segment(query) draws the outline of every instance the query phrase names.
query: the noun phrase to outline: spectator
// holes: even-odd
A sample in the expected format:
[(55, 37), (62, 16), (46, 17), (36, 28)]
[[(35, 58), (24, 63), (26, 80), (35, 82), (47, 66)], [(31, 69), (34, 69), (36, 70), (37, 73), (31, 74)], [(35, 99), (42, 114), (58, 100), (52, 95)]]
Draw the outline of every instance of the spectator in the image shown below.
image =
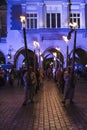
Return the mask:
[[(73, 103), (74, 92), (75, 86), (75, 75), (72, 76), (70, 68), (67, 68), (69, 69), (65, 71), (64, 74), (65, 85), (64, 86), (64, 92), (63, 99), (62, 103), (65, 104), (65, 102), (68, 98), (70, 101), (70, 103)], [(74, 76), (74, 77), (73, 78), (73, 76)]]
[(32, 104), (34, 101), (34, 97), (36, 89), (37, 84), (37, 80), (35, 72), (34, 72), (32, 67), (30, 67), (29, 70), (31, 82), (30, 91), (30, 99)]
[(36, 89), (35, 93), (37, 93), (37, 92), (40, 88), (40, 74), (38, 69), (36, 72), (36, 76), (37, 82)]
[(59, 68), (56, 72), (56, 81), (60, 92), (61, 90), (62, 92), (62, 87), (61, 89), (62, 85), (62, 75), (63, 73)]
[(23, 105), (26, 105), (29, 99), (30, 88), (31, 84), (31, 79), (29, 82), (28, 71), (29, 70), (25, 70), (23, 77), (24, 85), (24, 100)]
[(23, 79), (24, 83), (24, 100), (23, 105), (26, 105), (30, 99), (31, 104), (32, 102), (33, 104), (33, 100), (35, 93), (37, 82), (35, 73), (34, 73), (32, 68), (33, 67), (29, 68), (29, 73), (27, 69), (24, 73)]
[(12, 87), (14, 83), (14, 73), (12, 72), (10, 72), (9, 83)]

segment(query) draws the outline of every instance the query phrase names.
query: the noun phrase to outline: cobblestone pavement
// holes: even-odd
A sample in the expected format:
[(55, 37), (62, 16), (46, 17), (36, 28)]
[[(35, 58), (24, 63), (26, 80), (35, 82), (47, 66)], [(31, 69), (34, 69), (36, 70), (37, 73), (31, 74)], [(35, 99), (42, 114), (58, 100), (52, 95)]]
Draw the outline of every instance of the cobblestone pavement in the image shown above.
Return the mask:
[(22, 106), (23, 100), (23, 87), (17, 87), (19, 86), (13, 87), (6, 87), (0, 88), (0, 130), (87, 130), (87, 81), (79, 80), (76, 86), (75, 95), (75, 100), (74, 98), (75, 103), (71, 105), (69, 104), (68, 104), (64, 107), (61, 102), (61, 96), (56, 85), (53, 81), (49, 81), (45, 80), (42, 88), (35, 96), (34, 103), (29, 103), (28, 105), (24, 106)]

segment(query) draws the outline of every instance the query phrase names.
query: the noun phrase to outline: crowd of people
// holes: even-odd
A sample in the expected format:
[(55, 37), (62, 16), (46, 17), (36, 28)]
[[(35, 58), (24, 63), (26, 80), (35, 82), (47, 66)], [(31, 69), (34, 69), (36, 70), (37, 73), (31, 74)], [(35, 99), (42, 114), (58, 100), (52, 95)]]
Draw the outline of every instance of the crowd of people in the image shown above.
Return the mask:
[[(35, 93), (39, 92), (38, 91), (41, 87), (43, 83), (43, 74), (44, 74), (42, 69), (39, 70), (38, 68), (35, 73), (32, 67), (27, 68), (29, 69), (25, 68), (20, 68), (20, 69), (15, 71), (14, 69), (8, 69), (10, 70), (0, 68), (0, 87), (7, 86), (7, 85), (12, 87), (13, 85), (14, 87), (14, 84), (17, 86), (21, 87), (22, 85), (24, 88), (24, 100), (23, 105), (26, 105), (29, 101), (32, 102), (33, 102), (33, 100)], [(16, 80), (16, 85), (15, 83)]]
[(30, 68), (24, 70), (23, 75), (24, 90), (24, 100), (23, 105), (26, 105), (28, 102), (33, 103), (34, 101), (34, 97), (35, 95), (41, 87), (43, 83), (43, 71), (42, 70), (38, 70), (38, 69), (34, 72), (33, 68), (32, 67), (28, 67)]
[[(44, 78), (48, 80), (49, 82), (52, 79), (56, 83), (60, 93), (63, 95), (63, 99), (62, 102), (64, 105), (67, 101), (68, 100), (71, 102), (69, 103), (73, 103), (74, 94), (76, 81), (76, 78), (75, 73), (72, 77), (72, 73), (71, 68), (67, 68), (62, 70), (60, 69), (59, 69), (55, 72), (55, 76), (54, 77), (53, 70), (52, 68), (48, 68), (48, 69), (43, 71), (41, 70), (36, 70), (36, 72), (34, 72), (32, 67), (29, 67), (28, 71), (27, 69), (26, 69), (22, 71), (21, 69), (20, 73), (21, 72), (18, 77), (19, 77), (18, 80), (18, 85), (20, 85), (20, 82), (23, 86), (24, 84), (24, 100), (23, 105), (25, 105), (29, 102), (34, 102), (34, 97), (36, 92), (37, 93), (41, 86), (43, 82), (43, 80)], [(19, 82), (19, 78), (21, 79)]]
[(68, 100), (70, 103), (74, 103), (73, 98), (74, 100), (75, 87), (77, 79), (75, 72), (74, 71), (73, 73), (71, 68), (67, 68), (61, 71), (60, 68), (56, 73), (56, 80), (59, 91), (63, 96), (63, 97), (62, 103), (65, 104)]
[(65, 104), (68, 98), (71, 104), (72, 103), (73, 103), (74, 94), (76, 81), (76, 78), (75, 73), (72, 77), (72, 73), (71, 68), (62, 69), (62, 70), (60, 69), (56, 70), (55, 75), (54, 77), (53, 70), (52, 68), (48, 68), (48, 69), (43, 71), (42, 69), (38, 69), (34, 72), (33, 68), (31, 67), (27, 68), (29, 69), (20, 68), (20, 70), (15, 72), (16, 71), (10, 70), (12, 71), (8, 71), (0, 69), (0, 86), (4, 86), (8, 81), (9, 85), (13, 86), (14, 85), (14, 81), (16, 77), (17, 85), (20, 86), (24, 86), (24, 100), (23, 105), (25, 105), (29, 102), (34, 102), (34, 97), (36, 92), (37, 93), (40, 88), (41, 87), (43, 83), (43, 79), (45, 78), (49, 80), (49, 82), (52, 78), (56, 83), (60, 93), (64, 96), (63, 97), (62, 103)]
[(13, 70), (12, 69), (8, 69), (10, 70), (0, 68), (0, 87), (3, 86), (7, 85), (8, 84), (12, 86), (13, 85), (13, 81), (15, 77), (14, 78), (15, 75)]
[(0, 86), (5, 85), (6, 79), (6, 75), (5, 71), (0, 68)]

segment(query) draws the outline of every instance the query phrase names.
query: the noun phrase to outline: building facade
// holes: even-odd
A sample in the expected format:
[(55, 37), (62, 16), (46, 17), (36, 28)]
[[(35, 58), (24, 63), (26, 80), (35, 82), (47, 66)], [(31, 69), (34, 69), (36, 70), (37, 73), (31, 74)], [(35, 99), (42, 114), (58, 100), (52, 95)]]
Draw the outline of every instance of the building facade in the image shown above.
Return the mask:
[[(43, 57), (43, 61), (44, 60), (54, 57), (54, 52), (58, 53), (57, 54), (56, 59), (61, 66), (65, 67), (66, 65), (67, 53), (66, 55), (67, 45), (68, 47), (68, 56), (69, 54), (71, 58), (72, 56), (73, 47), (74, 41), (74, 32), (72, 33), (70, 38), (68, 42), (67, 43), (63, 40), (62, 36), (67, 36), (71, 28), (70, 29), (69, 23), (71, 23), (76, 22), (78, 26), (77, 25), (76, 32), (77, 30), (76, 41), (76, 55), (80, 61), (85, 66), (87, 62), (82, 60), (84, 59), (81, 56), (83, 53), (86, 54), (87, 50), (87, 18), (87, 0), (59, 0), (11, 0), (7, 0), (7, 35), (5, 38), (5, 40), (1, 37), (2, 38), (0, 42), (0, 51), (4, 56), (5, 60), (5, 64), (9, 62), (15, 65), (15, 66), (18, 70), (22, 65), (25, 58), (25, 54), (24, 52), (25, 48), (22, 24), (20, 20), (20, 16), (25, 16), (26, 18), (26, 36), (27, 44), (29, 59), (31, 59), (31, 63), (34, 55), (34, 52), (39, 53), (40, 58), (38, 58), (39, 66), (42, 67), (41, 57)], [(34, 47), (34, 42), (38, 42), (40, 46)]]

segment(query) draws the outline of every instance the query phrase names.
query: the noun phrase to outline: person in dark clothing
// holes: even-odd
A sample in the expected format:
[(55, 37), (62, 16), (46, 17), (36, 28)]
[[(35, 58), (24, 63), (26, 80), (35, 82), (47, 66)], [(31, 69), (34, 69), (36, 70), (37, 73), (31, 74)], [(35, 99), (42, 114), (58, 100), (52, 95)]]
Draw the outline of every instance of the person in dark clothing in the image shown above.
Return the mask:
[(35, 93), (37, 82), (36, 76), (32, 69), (33, 68), (29, 68), (29, 70), (26, 70), (24, 73), (23, 79), (24, 83), (24, 100), (23, 105), (26, 105), (28, 102), (29, 100), (32, 104), (34, 101), (33, 100)]
[(12, 72), (10, 72), (9, 77), (9, 83), (12, 87), (14, 83), (14, 73)]
[(65, 104), (66, 100), (69, 99), (71, 104), (72, 102), (73, 104), (74, 93), (75, 89), (75, 85), (76, 79), (74, 74), (73, 77), (71, 72), (73, 72), (69, 69), (65, 71), (64, 74), (65, 85), (64, 86), (64, 92), (63, 99), (62, 103)]
[(40, 74), (38, 69), (36, 72), (36, 76), (37, 82), (36, 89), (35, 93), (37, 93), (40, 88), (40, 79), (39, 81), (40, 77)]
[(29, 79), (28, 74), (28, 70), (25, 70), (23, 77), (24, 85), (24, 100), (23, 105), (26, 105), (30, 97), (29, 98), (30, 92), (30, 87), (29, 82), (31, 85), (31, 81), (32, 80), (28, 81)]

